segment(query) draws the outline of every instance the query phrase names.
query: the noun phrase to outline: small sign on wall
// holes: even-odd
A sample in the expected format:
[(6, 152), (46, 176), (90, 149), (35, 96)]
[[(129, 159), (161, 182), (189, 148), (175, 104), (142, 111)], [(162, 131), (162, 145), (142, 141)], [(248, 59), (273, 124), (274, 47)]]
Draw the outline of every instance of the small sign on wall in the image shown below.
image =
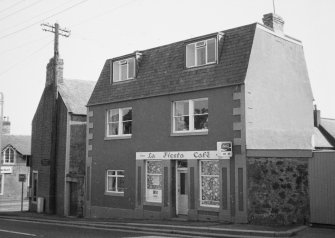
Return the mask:
[(10, 166), (1, 166), (1, 174), (12, 174), (13, 172), (13, 168)]
[(232, 155), (232, 142), (227, 142), (227, 141), (225, 142), (217, 142), (217, 150), (218, 156), (227, 157), (231, 157)]

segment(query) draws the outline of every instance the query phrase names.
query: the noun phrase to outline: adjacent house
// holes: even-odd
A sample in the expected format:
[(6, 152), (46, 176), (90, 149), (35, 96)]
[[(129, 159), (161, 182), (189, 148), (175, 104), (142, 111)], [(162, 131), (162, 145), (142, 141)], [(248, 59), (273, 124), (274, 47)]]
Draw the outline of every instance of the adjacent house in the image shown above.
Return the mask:
[(55, 213), (61, 215), (82, 216), (83, 212), (86, 141), (86, 105), (94, 86), (95, 82), (80, 80), (69, 80), (63, 79), (63, 61), (56, 57), (51, 59), (47, 67), (46, 84), (32, 122), (32, 140), (31, 187), (30, 210), (49, 213)]
[(280, 16), (270, 13), (263, 16), (263, 24), (257, 23), (221, 31), (174, 43), (113, 58), (106, 60), (96, 86), (88, 103), (87, 125), (86, 190), (85, 216), (90, 217), (129, 217), (162, 219), (178, 217), (191, 220), (225, 221), (243, 223), (276, 223), (285, 224), (305, 222), (309, 217), (308, 182), (308, 162), (314, 148), (312, 142), (314, 130), (313, 121), (313, 97), (301, 41), (287, 35), (283, 31), (284, 21)]
[[(29, 164), (31, 152), (30, 151), (31, 137), (23, 135), (17, 135), (3, 134), (1, 140), (1, 163), (0, 167), (1, 171), (0, 176), (0, 201), (17, 201), (21, 200), (22, 192), (22, 184), (23, 186), (23, 199), (27, 199), (30, 169)], [(3, 122), (6, 126), (6, 130), (9, 130), (10, 121), (6, 120)], [(19, 181), (19, 176), (24, 177), (23, 182)]]

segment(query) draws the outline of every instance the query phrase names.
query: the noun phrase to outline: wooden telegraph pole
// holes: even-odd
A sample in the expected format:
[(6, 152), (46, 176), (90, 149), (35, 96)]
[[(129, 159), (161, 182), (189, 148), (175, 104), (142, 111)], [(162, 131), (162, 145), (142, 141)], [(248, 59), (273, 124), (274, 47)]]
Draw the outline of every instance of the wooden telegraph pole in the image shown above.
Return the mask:
[(59, 57), (59, 35), (66, 37), (69, 37), (71, 32), (69, 29), (68, 31), (65, 27), (64, 29), (60, 28), (58, 23), (54, 23), (56, 24), (54, 26), (49, 24), (41, 24), (42, 28), (43, 31), (47, 31), (53, 33), (54, 33), (55, 38), (54, 43), (54, 58), (56, 61)]
[(51, 142), (50, 161), (49, 159), (50, 165), (50, 193), (49, 208), (52, 212), (55, 208), (56, 197), (55, 190), (56, 183), (55, 179), (56, 171), (56, 167), (55, 163), (57, 156), (57, 138), (58, 130), (57, 107), (58, 89), (59, 65), (63, 64), (62, 60), (59, 57), (59, 35), (66, 37), (70, 36), (70, 30), (60, 28), (58, 22), (53, 25), (47, 24), (41, 24), (42, 30), (54, 33), (54, 46), (53, 69), (53, 79), (54, 101), (51, 108), (52, 112), (52, 119), (51, 138)]

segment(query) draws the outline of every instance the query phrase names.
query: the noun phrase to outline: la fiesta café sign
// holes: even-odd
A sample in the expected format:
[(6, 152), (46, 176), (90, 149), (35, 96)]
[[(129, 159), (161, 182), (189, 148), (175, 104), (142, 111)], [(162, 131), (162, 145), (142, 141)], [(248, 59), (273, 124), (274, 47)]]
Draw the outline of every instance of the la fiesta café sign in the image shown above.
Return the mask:
[(170, 151), (166, 152), (136, 152), (136, 160), (167, 160), (196, 159), (228, 159), (231, 157), (225, 156), (218, 156), (217, 151)]

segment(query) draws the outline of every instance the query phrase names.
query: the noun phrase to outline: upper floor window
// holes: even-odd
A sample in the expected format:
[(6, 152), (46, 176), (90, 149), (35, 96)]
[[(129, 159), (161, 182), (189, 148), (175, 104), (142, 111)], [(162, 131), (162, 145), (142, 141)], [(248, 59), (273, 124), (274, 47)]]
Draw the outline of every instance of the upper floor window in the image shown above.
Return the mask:
[(110, 137), (112, 136), (116, 136), (131, 135), (132, 131), (132, 108), (128, 107), (130, 108), (124, 108), (112, 109), (107, 111), (107, 130), (106, 135)]
[(116, 82), (123, 81), (135, 78), (135, 58), (130, 58), (126, 59), (113, 62), (113, 82)]
[(205, 65), (217, 62), (217, 45), (216, 38), (213, 38), (209, 39), (193, 43), (186, 45), (186, 67), (188, 68)]
[(177, 101), (173, 103), (173, 132), (193, 132), (204, 131), (208, 130), (208, 98), (203, 98), (201, 99), (197, 99), (181, 101)]
[(13, 149), (10, 147), (6, 148), (3, 152), (3, 164), (14, 164), (14, 157), (15, 153), (14, 149)]

